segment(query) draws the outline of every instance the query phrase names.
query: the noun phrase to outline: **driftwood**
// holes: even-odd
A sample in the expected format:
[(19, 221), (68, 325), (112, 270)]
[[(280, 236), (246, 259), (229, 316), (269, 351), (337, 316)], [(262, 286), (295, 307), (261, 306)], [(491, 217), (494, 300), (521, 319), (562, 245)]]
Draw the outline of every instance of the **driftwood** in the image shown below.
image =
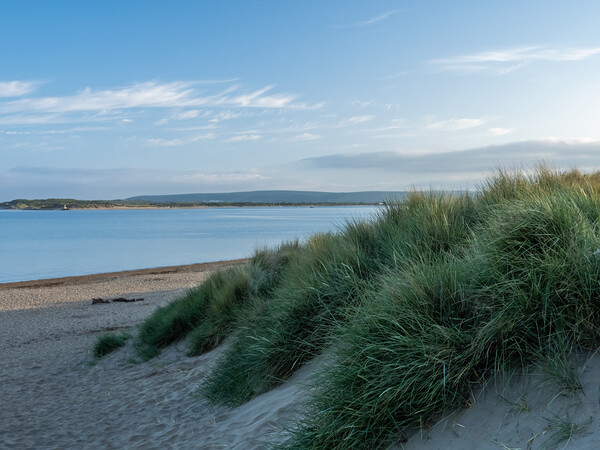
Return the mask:
[(97, 304), (110, 303), (119, 302), (128, 303), (133, 302), (144, 301), (144, 298), (134, 298), (128, 299), (123, 297), (119, 297), (117, 298), (109, 299), (97, 298), (93, 298), (92, 300), (92, 304)]
[(116, 298), (111, 300), (113, 302), (135, 302), (142, 301), (145, 299), (143, 298), (137, 298), (129, 299), (121, 297), (120, 298)]

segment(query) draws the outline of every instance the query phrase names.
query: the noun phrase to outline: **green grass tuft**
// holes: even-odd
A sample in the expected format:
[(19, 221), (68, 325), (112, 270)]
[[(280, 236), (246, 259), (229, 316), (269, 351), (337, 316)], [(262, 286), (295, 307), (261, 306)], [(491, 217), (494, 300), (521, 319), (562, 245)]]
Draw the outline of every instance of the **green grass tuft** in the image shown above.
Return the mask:
[(107, 334), (100, 337), (97, 341), (93, 349), (93, 353), (96, 358), (100, 358), (106, 355), (111, 353), (116, 350), (125, 345), (126, 341), (132, 336), (128, 334)]
[(553, 433), (545, 444), (548, 448), (555, 447), (564, 442), (563, 449), (567, 447), (572, 438), (578, 434), (583, 433), (592, 422), (594, 418), (590, 417), (582, 423), (576, 423), (569, 415), (562, 417), (554, 414), (553, 417), (546, 419)]
[(299, 250), (298, 241), (282, 244), (277, 250), (259, 249), (247, 264), (233, 267), (213, 273), (202, 285), (189, 291), (185, 296), (159, 309), (140, 326), (137, 346), (139, 355), (145, 359), (157, 356), (161, 349), (188, 336), (190, 340), (190, 355), (197, 355), (216, 347), (236, 326), (238, 320), (246, 315), (248, 309), (252, 309), (253, 301), (257, 299), (265, 300), (278, 283), (289, 262), (295, 258)]

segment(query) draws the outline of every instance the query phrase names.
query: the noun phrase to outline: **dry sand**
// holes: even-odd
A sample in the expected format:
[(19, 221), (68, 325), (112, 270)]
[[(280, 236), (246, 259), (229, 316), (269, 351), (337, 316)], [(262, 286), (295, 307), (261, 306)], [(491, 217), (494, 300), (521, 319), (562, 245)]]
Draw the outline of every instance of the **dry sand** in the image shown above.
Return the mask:
[[(505, 374), (472, 392), (468, 403), (464, 408), (449, 412), (434, 422), (414, 431), (408, 435), (397, 436), (397, 443), (390, 446), (389, 450), (574, 450), (600, 450), (600, 354), (583, 352), (569, 356), (569, 365), (580, 385), (579, 389), (571, 391), (557, 378), (549, 375), (546, 369), (538, 366), (531, 366), (526, 374)], [(313, 361), (312, 371), (318, 370), (321, 361)]]
[[(185, 343), (176, 344), (151, 361), (134, 363), (135, 354), (132, 343), (94, 364), (91, 352), (96, 339), (109, 329), (135, 333), (135, 327), (157, 308), (180, 296), (188, 289), (201, 283), (211, 271), (230, 263), (217, 263), (0, 285), (0, 448), (65, 449), (105, 448), (262, 449), (267, 441), (281, 441), (285, 436), (285, 427), (294, 420), (309, 392), (308, 379), (320, 362), (314, 361), (304, 367), (283, 385), (237, 408), (210, 408), (197, 393), (197, 386), (224, 348), (197, 357), (187, 358)], [(600, 449), (600, 357), (580, 354), (573, 361), (583, 388), (572, 394), (561, 395), (560, 387), (535, 370), (528, 376), (515, 377), (508, 381), (500, 379), (472, 395), (471, 407), (445, 417), (429, 430), (416, 432), (406, 443), (398, 444), (397, 449), (536, 449), (541, 448)], [(143, 297), (144, 302), (92, 304), (91, 298), (112, 298), (121, 296), (130, 298)], [(573, 436), (560, 440), (557, 433), (562, 429)]]
[[(237, 409), (209, 408), (196, 393), (198, 384), (222, 349), (194, 358), (186, 357), (184, 343), (168, 348), (159, 358), (143, 363), (133, 363), (134, 352), (131, 344), (93, 364), (92, 348), (97, 338), (108, 330), (130, 331), (158, 307), (180, 296), (188, 289), (199, 284), (210, 271), (227, 263), (212, 264), (0, 285), (0, 448), (70, 449), (91, 448), (264, 448), (262, 441), (281, 433), (286, 419), (297, 410), (302, 392), (303, 378), (310, 370), (310, 365), (285, 385)], [(129, 298), (144, 297), (144, 302), (91, 304), (92, 297), (112, 298), (121, 296)]]
[(528, 374), (509, 377), (500, 377), (472, 395), (469, 407), (446, 416), (430, 429), (417, 432), (401, 448), (405, 450), (498, 449), (579, 449), (600, 450), (600, 357), (596, 354), (586, 354), (571, 355), (570, 363), (582, 388), (571, 392), (540, 368), (531, 368)]

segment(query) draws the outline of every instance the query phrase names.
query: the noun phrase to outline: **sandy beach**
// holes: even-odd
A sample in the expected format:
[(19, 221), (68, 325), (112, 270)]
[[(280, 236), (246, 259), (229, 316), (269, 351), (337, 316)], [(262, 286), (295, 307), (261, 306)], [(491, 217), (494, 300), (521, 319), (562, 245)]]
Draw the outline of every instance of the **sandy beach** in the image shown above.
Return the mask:
[[(135, 352), (131, 344), (94, 364), (92, 349), (97, 338), (107, 331), (134, 332), (137, 325), (157, 308), (180, 296), (188, 289), (201, 283), (211, 271), (236, 262), (205, 264), (0, 285), (0, 448), (264, 448), (262, 441), (282, 430), (286, 418), (296, 411), (300, 402), (302, 379), (310, 368), (296, 375), (291, 382), (235, 410), (208, 407), (196, 393), (198, 384), (222, 348), (196, 358), (187, 358), (185, 344), (174, 345), (149, 362), (134, 362)], [(92, 298), (145, 298), (140, 302), (92, 304)]]

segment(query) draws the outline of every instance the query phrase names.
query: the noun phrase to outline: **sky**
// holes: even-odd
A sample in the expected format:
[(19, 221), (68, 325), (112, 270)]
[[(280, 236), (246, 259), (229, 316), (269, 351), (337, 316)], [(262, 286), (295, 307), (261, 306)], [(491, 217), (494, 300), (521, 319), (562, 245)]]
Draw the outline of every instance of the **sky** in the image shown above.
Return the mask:
[(497, 167), (528, 170), (542, 161), (559, 170), (600, 171), (600, 3), (596, 1), (355, 1), (349, 0), (259, 1), (104, 0), (100, 2), (27, 0), (0, 4), (0, 201), (24, 198), (118, 199), (137, 195), (282, 189), (342, 192), (370, 190), (444, 189), (474, 189)]

